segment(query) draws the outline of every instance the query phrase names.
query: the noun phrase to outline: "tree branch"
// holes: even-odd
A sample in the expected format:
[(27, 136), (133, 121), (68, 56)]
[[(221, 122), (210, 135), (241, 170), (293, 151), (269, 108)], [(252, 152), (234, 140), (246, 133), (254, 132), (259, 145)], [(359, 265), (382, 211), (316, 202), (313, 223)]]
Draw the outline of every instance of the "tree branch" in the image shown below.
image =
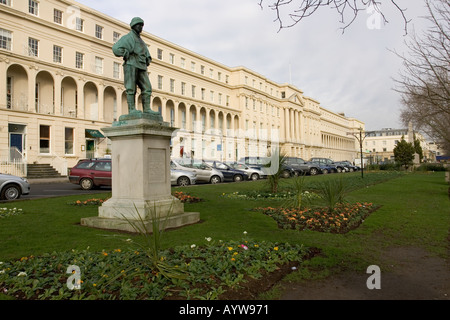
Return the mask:
[[(276, 17), (274, 21), (278, 23), (279, 27), (278, 33), (283, 29), (292, 27), (296, 25), (306, 18), (314, 14), (320, 7), (330, 7), (336, 11), (340, 17), (339, 20), (345, 26), (341, 28), (343, 32), (354, 22), (360, 12), (371, 7), (382, 17), (384, 23), (388, 23), (388, 22), (380, 7), (381, 2), (374, 0), (278, 0), (274, 3), (266, 6), (274, 11)], [(409, 22), (406, 17), (405, 13), (406, 9), (402, 9), (396, 2), (396, 0), (390, 0), (390, 1), (400, 13), (404, 22), (405, 34), (407, 34), (407, 26)], [(262, 10), (263, 8), (264, 0), (259, 0), (258, 4)], [(345, 22), (348, 14), (350, 14), (350, 21), (347, 23)]]

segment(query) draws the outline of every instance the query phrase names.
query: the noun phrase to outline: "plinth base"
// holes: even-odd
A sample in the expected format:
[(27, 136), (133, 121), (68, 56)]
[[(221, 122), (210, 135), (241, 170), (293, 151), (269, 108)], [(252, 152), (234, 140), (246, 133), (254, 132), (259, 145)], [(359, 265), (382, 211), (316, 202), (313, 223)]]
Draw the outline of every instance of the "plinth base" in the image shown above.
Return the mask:
[(82, 218), (81, 225), (90, 227), (94, 227), (102, 229), (119, 230), (136, 233), (141, 232), (146, 232), (151, 233), (153, 230), (153, 223), (159, 223), (159, 230), (174, 228), (196, 223), (200, 220), (200, 214), (196, 212), (184, 212), (184, 205), (180, 200), (173, 197), (163, 199), (147, 201), (126, 199), (118, 199), (112, 198), (103, 203), (99, 208), (99, 217)]
[[(128, 221), (124, 219), (114, 218), (89, 217), (81, 219), (81, 225), (101, 229), (123, 231), (133, 233), (137, 233), (137, 231), (133, 225), (149, 233), (151, 233), (153, 229), (153, 223), (155, 220), (138, 221), (140, 220), (130, 220)], [(156, 220), (161, 230), (171, 229), (197, 223), (200, 219), (200, 214), (197, 212), (184, 212), (186, 213), (162, 218)]]

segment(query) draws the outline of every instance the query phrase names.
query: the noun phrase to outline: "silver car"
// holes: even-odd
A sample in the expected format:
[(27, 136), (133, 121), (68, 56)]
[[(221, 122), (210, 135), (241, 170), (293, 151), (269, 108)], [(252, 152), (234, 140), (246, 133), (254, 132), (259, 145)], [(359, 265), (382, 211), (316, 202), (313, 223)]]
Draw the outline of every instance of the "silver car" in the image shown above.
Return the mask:
[(171, 165), (171, 185), (183, 186), (192, 185), (196, 184), (197, 176), (195, 173), (185, 170), (183, 170), (177, 169), (175, 164), (171, 162), (170, 167)]
[(21, 195), (26, 195), (30, 193), (30, 185), (27, 179), (12, 175), (4, 174), (0, 174), (0, 200), (14, 200), (20, 198)]
[(203, 160), (199, 160), (188, 158), (180, 158), (176, 159), (171, 159), (171, 168), (173, 163), (176, 169), (184, 170), (189, 171), (197, 175), (197, 182), (201, 181), (214, 184), (219, 183), (224, 181), (224, 177), (221, 172), (207, 165)]
[(235, 169), (243, 171), (247, 173), (250, 179), (256, 181), (254, 180), (262, 179), (267, 177), (267, 174), (262, 171), (262, 170), (255, 168), (249, 166), (243, 163), (237, 162), (227, 162), (225, 163)]

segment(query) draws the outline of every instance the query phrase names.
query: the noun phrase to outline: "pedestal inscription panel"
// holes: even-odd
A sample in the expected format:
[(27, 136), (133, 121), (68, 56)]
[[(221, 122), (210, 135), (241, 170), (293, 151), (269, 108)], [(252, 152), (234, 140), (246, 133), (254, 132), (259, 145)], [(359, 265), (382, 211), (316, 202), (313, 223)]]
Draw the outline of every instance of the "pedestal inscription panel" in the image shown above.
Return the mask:
[(166, 154), (166, 150), (157, 148), (148, 148), (148, 161), (147, 166), (148, 164), (149, 175), (148, 175), (150, 183), (165, 183), (167, 180), (167, 174), (165, 164), (167, 163)]

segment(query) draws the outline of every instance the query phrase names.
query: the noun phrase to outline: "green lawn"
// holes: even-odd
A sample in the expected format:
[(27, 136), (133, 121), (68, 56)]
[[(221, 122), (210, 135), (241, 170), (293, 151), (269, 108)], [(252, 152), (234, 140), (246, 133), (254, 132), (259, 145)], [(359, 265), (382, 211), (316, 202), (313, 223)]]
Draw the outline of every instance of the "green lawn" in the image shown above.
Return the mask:
[[(386, 172), (365, 172), (363, 180), (360, 173), (305, 177), (306, 189), (314, 191), (320, 181), (342, 177), (352, 191), (345, 197), (348, 202), (371, 202), (382, 207), (369, 216), (360, 227), (345, 234), (339, 234), (279, 229), (272, 218), (250, 209), (260, 206), (278, 206), (282, 204), (280, 200), (266, 199), (262, 200), (232, 199), (225, 196), (237, 192), (243, 194), (258, 191), (262, 193), (267, 189), (265, 181), (210, 185), (202, 185), (173, 189), (201, 198), (202, 202), (185, 204), (185, 211), (200, 211), (201, 223), (165, 232), (163, 236), (163, 248), (195, 244), (200, 246), (209, 244), (206, 239), (240, 241), (245, 230), (248, 237), (255, 241), (270, 241), (276, 243), (302, 244), (308, 247), (319, 247), (324, 254), (305, 263), (326, 272), (333, 272), (338, 269), (348, 269), (361, 270), (369, 265), (381, 263), (379, 256), (383, 248), (394, 245), (410, 245), (423, 247), (432, 253), (443, 256), (447, 255), (450, 224), (450, 204), (443, 172), (430, 173), (398, 174)], [(125, 239), (135, 239), (134, 235), (94, 229), (80, 226), (80, 218), (98, 215), (97, 206), (75, 206), (70, 203), (91, 198), (105, 198), (111, 195), (106, 193), (93, 196), (75, 196), (1, 203), (0, 207), (23, 209), (21, 214), (0, 219), (0, 261), (6, 261), (55, 252), (65, 252), (73, 250), (108, 251), (126, 247)], [(292, 179), (282, 180), (281, 190), (292, 190)]]

